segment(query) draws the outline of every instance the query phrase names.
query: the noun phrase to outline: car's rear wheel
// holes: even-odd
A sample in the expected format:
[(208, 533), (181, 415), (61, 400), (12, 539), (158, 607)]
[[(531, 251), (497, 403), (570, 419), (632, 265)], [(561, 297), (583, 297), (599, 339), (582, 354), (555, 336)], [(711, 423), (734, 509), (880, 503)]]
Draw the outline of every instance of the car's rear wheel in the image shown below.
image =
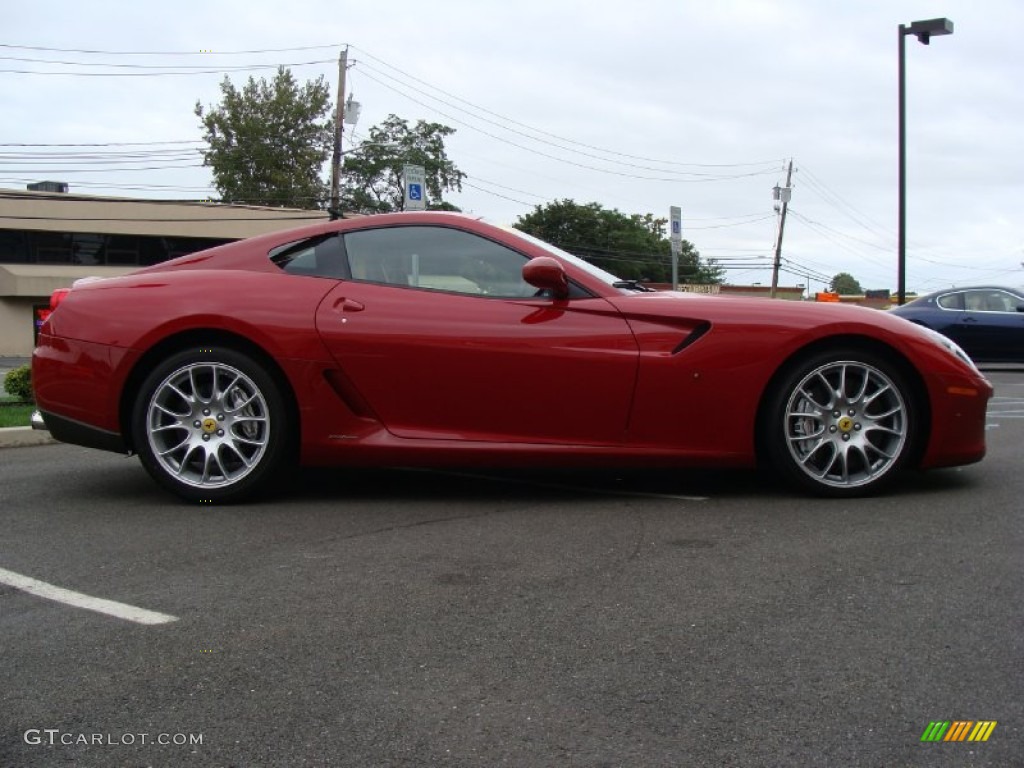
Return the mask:
[(886, 357), (854, 348), (821, 352), (792, 366), (782, 377), (768, 400), (761, 431), (771, 463), (790, 483), (822, 496), (845, 497), (873, 494), (891, 482), (916, 450), (915, 431), (920, 428), (916, 421), (919, 412), (914, 393), (901, 369)]
[(132, 422), (134, 444), (144, 466), (159, 483), (185, 499), (196, 502), (236, 502), (268, 486), (283, 465), (288, 447), (287, 411), (277, 384), (264, 367), (248, 356), (230, 348), (214, 347), (177, 353), (156, 366), (141, 385), (134, 407)]

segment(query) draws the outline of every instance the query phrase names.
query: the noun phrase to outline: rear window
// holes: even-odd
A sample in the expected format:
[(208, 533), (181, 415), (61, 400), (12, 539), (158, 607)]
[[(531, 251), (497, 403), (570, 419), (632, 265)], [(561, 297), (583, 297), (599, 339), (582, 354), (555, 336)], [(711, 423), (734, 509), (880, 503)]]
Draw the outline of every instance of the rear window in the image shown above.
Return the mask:
[(947, 294), (938, 298), (937, 303), (941, 308), (951, 310), (964, 310), (964, 295), (961, 291), (957, 293)]

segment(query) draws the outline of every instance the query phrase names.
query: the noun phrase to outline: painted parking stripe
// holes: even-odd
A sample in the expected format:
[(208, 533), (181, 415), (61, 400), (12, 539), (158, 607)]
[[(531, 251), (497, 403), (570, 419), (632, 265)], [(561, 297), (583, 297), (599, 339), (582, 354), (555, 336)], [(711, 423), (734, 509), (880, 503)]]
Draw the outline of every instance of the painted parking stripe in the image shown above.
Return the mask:
[[(997, 396), (992, 398), (988, 407), (988, 415), (990, 420), (995, 418), (1008, 419), (1020, 419), (1024, 418), (1024, 399), (1017, 397)], [(990, 422), (986, 428), (993, 428), (994, 424)]]
[(4, 584), (36, 596), (115, 617), (124, 620), (142, 624), (153, 625), (178, 621), (176, 617), (101, 598), (94, 597), (59, 587), (7, 570), (0, 568), (0, 584)]

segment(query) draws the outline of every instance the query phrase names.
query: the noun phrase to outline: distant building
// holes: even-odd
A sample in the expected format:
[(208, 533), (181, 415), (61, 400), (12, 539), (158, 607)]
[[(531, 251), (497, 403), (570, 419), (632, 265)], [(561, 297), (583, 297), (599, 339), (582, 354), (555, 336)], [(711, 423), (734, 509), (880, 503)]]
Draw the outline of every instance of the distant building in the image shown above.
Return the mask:
[[(852, 304), (879, 309), (889, 309), (895, 302), (888, 290), (868, 290), (864, 294), (852, 295), (843, 295), (825, 292), (821, 292), (807, 296), (805, 287), (799, 286), (777, 286), (776, 291), (776, 300), (833, 302), (847, 304)], [(759, 285), (705, 284), (680, 284), (679, 291), (733, 297), (742, 296), (747, 297), (770, 298), (771, 287)], [(644, 284), (655, 290), (671, 290), (670, 283), (651, 283)], [(907, 301), (917, 297), (915, 293), (907, 293)]]
[[(765, 286), (753, 285), (704, 284), (679, 284), (679, 291), (687, 293), (696, 293), (734, 297), (738, 296), (770, 298), (771, 288)], [(778, 286), (776, 290), (776, 299), (801, 301), (804, 297), (805, 289), (801, 286)], [(655, 290), (671, 290), (671, 283), (657, 283), (651, 282), (643, 284)]]
[(0, 356), (28, 356), (34, 347), (34, 307), (48, 304), (51, 293), (58, 288), (70, 286), (75, 279), (87, 276), (114, 276), (223, 243), (328, 219), (326, 212), (222, 204), (211, 201), (199, 202), (165, 201), (73, 194), (67, 194), (64, 182), (40, 182), (35, 190), (0, 189)]

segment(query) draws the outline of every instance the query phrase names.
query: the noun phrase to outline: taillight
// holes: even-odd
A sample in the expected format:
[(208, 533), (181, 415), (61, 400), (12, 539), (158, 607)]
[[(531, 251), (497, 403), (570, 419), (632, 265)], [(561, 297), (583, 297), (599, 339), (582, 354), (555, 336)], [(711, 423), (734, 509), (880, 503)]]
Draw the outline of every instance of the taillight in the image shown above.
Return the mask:
[(51, 294), (50, 301), (50, 311), (55, 310), (58, 306), (70, 292), (71, 288), (61, 288), (56, 290)]

